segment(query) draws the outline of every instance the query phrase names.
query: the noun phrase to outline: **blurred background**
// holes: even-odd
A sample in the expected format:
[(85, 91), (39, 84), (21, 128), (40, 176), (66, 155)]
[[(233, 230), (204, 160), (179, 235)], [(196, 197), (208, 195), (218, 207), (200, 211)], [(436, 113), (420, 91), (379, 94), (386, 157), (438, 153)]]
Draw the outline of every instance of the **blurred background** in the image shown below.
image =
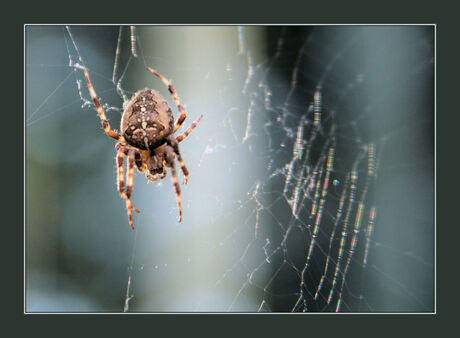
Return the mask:
[[(138, 26), (132, 31), (129, 26), (26, 26), (25, 31), (26, 45), (26, 138), (25, 311), (30, 312), (245, 312), (268, 311), (424, 312), (434, 311), (434, 26), (244, 26)], [(183, 222), (177, 222), (178, 209), (169, 175), (159, 183), (148, 183), (142, 174), (136, 174), (132, 200), (141, 213), (134, 215), (135, 232), (130, 229), (124, 203), (117, 192), (114, 141), (104, 134), (89, 95), (80, 65), (88, 68), (95, 89), (113, 129), (118, 129), (123, 107), (120, 89), (128, 96), (145, 87), (158, 90), (169, 103), (176, 117), (177, 109), (165, 86), (144, 68), (149, 65), (171, 80), (188, 112), (184, 129), (203, 113), (203, 120), (180, 147), (190, 173), (188, 185), (182, 185)], [(325, 186), (327, 149), (335, 151), (328, 188), (315, 188)], [(339, 215), (341, 195), (346, 197), (344, 212), (350, 220)], [(353, 198), (350, 180), (354, 171), (358, 177)], [(363, 206), (362, 226), (356, 226), (361, 201)], [(369, 166), (376, 167), (378, 176), (369, 178)], [(318, 213), (319, 196), (324, 196), (324, 210)], [(321, 93), (321, 103), (314, 104), (315, 93)], [(319, 213), (321, 219), (317, 233), (314, 225)], [(321, 116), (317, 130), (315, 116)], [(354, 233), (358, 244), (352, 246)]]

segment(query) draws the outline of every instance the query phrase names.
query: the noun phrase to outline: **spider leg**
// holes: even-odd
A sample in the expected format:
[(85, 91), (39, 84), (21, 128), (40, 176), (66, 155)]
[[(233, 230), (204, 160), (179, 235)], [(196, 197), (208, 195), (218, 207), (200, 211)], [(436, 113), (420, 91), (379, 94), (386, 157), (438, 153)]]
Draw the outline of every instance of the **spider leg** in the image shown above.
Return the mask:
[(184, 184), (187, 184), (188, 180), (188, 177), (189, 173), (183, 160), (179, 149), (179, 145), (176, 139), (171, 135), (172, 136), (168, 137), (167, 142), (173, 149), (176, 155), (180, 165), (182, 171), (184, 176)]
[[(132, 189), (133, 182), (133, 178), (134, 160), (135, 150), (128, 150), (122, 146), (118, 148), (117, 157), (117, 165), (118, 169), (117, 174), (118, 190), (121, 196), (125, 201), (129, 220), (131, 228), (134, 229), (133, 225), (132, 220), (131, 210), (134, 210), (139, 213), (139, 212), (132, 204), (130, 197)], [(128, 162), (127, 185), (127, 190), (125, 194), (124, 187), (124, 156), (128, 153)]]
[(202, 118), (203, 116), (202, 114), (198, 119), (193, 122), (192, 125), (189, 126), (186, 131), (181, 134), (176, 138), (177, 142), (180, 142), (188, 136), (191, 132), (198, 124)]
[(117, 164), (117, 180), (118, 190), (122, 198), (125, 198), (124, 185), (124, 158), (125, 154), (121, 151), (118, 151), (116, 160)]
[(129, 149), (128, 154), (128, 167), (127, 178), (126, 199), (125, 197), (127, 212), (128, 212), (128, 216), (131, 228), (134, 229), (134, 227), (132, 221), (132, 215), (131, 210), (135, 210), (138, 214), (140, 211), (138, 210), (132, 205), (131, 196), (133, 185), (134, 172), (135, 160), (135, 156), (136, 150), (134, 149)]
[(91, 96), (101, 121), (102, 126), (106, 134), (110, 137), (115, 139), (119, 141), (124, 141), (124, 140), (123, 136), (119, 135), (116, 131), (112, 130), (104, 112), (97, 98), (96, 92), (95, 91), (91, 83), (89, 76), (89, 74), (86, 68), (83, 68), (88, 87)]
[(176, 200), (178, 205), (179, 213), (179, 222), (181, 222), (182, 218), (181, 196), (180, 186), (179, 186), (176, 169), (175, 170), (174, 155), (173, 148), (167, 145), (166, 150), (166, 163), (169, 168), (171, 168), (171, 179), (173, 184), (175, 188)]
[(173, 86), (165, 77), (160, 74), (155, 70), (149, 67), (147, 67), (147, 71), (148, 70), (159, 78), (167, 87), (173, 98), (180, 113), (180, 115), (177, 119), (175, 123), (174, 130), (173, 132), (176, 132), (182, 124), (186, 118), (187, 117), (187, 113), (185, 109), (181, 104), (180, 100)]

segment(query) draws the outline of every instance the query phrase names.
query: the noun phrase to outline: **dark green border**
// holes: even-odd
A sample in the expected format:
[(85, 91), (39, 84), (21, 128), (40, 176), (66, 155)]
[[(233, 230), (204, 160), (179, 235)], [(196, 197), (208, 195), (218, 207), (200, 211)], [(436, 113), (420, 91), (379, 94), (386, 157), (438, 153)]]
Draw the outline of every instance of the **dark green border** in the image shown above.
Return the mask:
[[(266, 1), (262, 4), (245, 1), (240, 6), (234, 1), (225, 3), (211, 2), (200, 5), (198, 1), (191, 1), (186, 4), (176, 2), (133, 2), (126, 8), (112, 2), (106, 5), (87, 2), (71, 2), (66, 5), (46, 6), (43, 1), (25, 5), (15, 14), (9, 14), (3, 29), (4, 48), (2, 54), (4, 84), (9, 83), (3, 90), (5, 103), (10, 104), (9, 96), (17, 96), (17, 104), (10, 109), (3, 107), (3, 115), (14, 123), (3, 121), (3, 129), (6, 133), (3, 143), (7, 153), (3, 155), (2, 176), (6, 185), (4, 192), (6, 207), (3, 213), (3, 229), (7, 231), (3, 236), (2, 302), (3, 320), (19, 336), (41, 332), (49, 336), (95, 335), (102, 332), (107, 336), (115, 330), (125, 336), (140, 335), (172, 336), (210, 333), (214, 336), (226, 333), (237, 336), (257, 335), (263, 337), (272, 332), (277, 335), (315, 335), (328, 336), (349, 334), (366, 336), (377, 332), (382, 335), (392, 337), (409, 334), (414, 337), (419, 334), (432, 336), (440, 332), (449, 332), (449, 326), (446, 320), (457, 315), (455, 296), (459, 293), (454, 283), (458, 279), (450, 273), (449, 280), (443, 278), (442, 270), (450, 268), (451, 273), (457, 270), (455, 262), (458, 243), (458, 218), (454, 216), (447, 221), (448, 210), (446, 205), (458, 200), (454, 189), (445, 190), (446, 180), (455, 181), (458, 172), (447, 172), (446, 168), (455, 168), (458, 141), (454, 138), (457, 134), (448, 129), (444, 117), (448, 114), (450, 127), (458, 126), (458, 110), (458, 80), (452, 72), (459, 61), (457, 10), (440, 6), (433, 2), (414, 1), (407, 3), (400, 1), (371, 2), (366, 1), (330, 1), (320, 2), (309, 1), (299, 5), (300, 1)], [(437, 23), (437, 128), (438, 190), (442, 191), (437, 197), (437, 264), (437, 315), (205, 315), (23, 315), (23, 77), (23, 24), (28, 23), (123, 23), (205, 23), (212, 24), (235, 23), (300, 23)], [(6, 166), (10, 162), (17, 164), (17, 169)], [(441, 160), (449, 157), (449, 167)], [(452, 196), (444, 197), (452, 190)]]

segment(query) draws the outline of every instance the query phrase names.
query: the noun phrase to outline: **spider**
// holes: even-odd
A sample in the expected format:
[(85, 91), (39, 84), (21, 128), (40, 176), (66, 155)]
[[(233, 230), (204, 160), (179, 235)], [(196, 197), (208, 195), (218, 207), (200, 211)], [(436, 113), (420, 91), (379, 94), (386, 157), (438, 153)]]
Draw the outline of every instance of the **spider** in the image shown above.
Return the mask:
[[(133, 187), (134, 169), (135, 165), (139, 172), (144, 172), (147, 179), (151, 181), (155, 181), (165, 178), (167, 173), (165, 168), (170, 168), (172, 182), (174, 186), (179, 215), (179, 223), (182, 219), (181, 193), (174, 162), (177, 158), (184, 176), (184, 184), (187, 183), (189, 173), (182, 158), (179, 148), (179, 143), (184, 140), (202, 119), (202, 115), (190, 125), (188, 129), (175, 138), (174, 134), (183, 123), (187, 115), (172, 84), (163, 76), (153, 69), (148, 67), (147, 69), (161, 80), (168, 88), (180, 113), (175, 122), (171, 109), (168, 104), (158, 92), (147, 88), (137, 91), (125, 105), (120, 124), (120, 134), (112, 129), (99, 102), (95, 91), (91, 83), (88, 70), (83, 68), (90, 95), (100, 118), (103, 129), (108, 136), (118, 141), (115, 146), (117, 153), (116, 159), (117, 167), (117, 184), (120, 195), (125, 201), (130, 226), (133, 230), (132, 211), (139, 212), (132, 204), (131, 197)], [(124, 188), (124, 161), (125, 156), (127, 157), (126, 192)]]

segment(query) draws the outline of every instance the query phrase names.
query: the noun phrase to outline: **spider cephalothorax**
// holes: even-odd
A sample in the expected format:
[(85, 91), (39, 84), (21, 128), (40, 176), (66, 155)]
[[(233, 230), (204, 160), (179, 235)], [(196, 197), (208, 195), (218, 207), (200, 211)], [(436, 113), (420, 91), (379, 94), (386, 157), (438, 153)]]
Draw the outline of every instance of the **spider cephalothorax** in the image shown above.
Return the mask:
[[(174, 134), (186, 119), (187, 114), (178, 97), (174, 88), (167, 79), (151, 68), (146, 68), (152, 73), (158, 77), (168, 88), (178, 108), (180, 115), (175, 123), (171, 109), (168, 104), (157, 91), (146, 88), (135, 93), (125, 106), (120, 125), (121, 135), (111, 129), (104, 112), (98, 101), (95, 91), (90, 81), (88, 71), (84, 67), (84, 71), (90, 94), (95, 105), (105, 132), (109, 136), (119, 141), (115, 147), (117, 151), (117, 162), (118, 172), (117, 179), (119, 193), (126, 203), (130, 226), (134, 229), (132, 221), (131, 210), (139, 211), (132, 206), (131, 197), (135, 165), (140, 172), (144, 172), (148, 180), (155, 181), (166, 176), (165, 166), (171, 169), (172, 181), (174, 185), (179, 212), (179, 221), (182, 221), (181, 195), (175, 167), (175, 159), (177, 158), (184, 176), (184, 182), (187, 183), (188, 177), (188, 171), (179, 151), (179, 143), (188, 136), (202, 118), (201, 116), (184, 132), (175, 138)], [(124, 188), (124, 156), (128, 156), (128, 172), (126, 176), (126, 192)]]

